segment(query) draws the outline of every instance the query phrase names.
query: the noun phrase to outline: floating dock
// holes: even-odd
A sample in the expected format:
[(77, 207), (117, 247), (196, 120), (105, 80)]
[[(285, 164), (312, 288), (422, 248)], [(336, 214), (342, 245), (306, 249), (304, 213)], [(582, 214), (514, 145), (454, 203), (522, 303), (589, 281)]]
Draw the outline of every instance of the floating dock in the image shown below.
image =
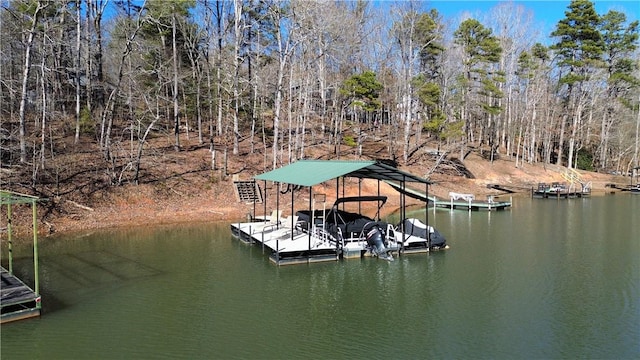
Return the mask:
[[(277, 265), (297, 264), (330, 261), (335, 261), (339, 259), (340, 253), (336, 244), (329, 240), (329, 236), (310, 236), (311, 233), (301, 229), (296, 216), (281, 219), (277, 218), (252, 221), (247, 223), (231, 223), (232, 234), (237, 238), (248, 244), (259, 244), (263, 250), (271, 254), (269, 259)], [(316, 229), (317, 233), (322, 229)]]
[(622, 191), (623, 192), (628, 192), (636, 194), (640, 194), (640, 182), (639, 184), (633, 185), (624, 185), (612, 184), (608, 184), (604, 187), (607, 187)]
[[(388, 197), (380, 195), (380, 181), (390, 181), (400, 184), (403, 189), (406, 182), (423, 184), (427, 193), (429, 181), (378, 161), (300, 160), (286, 166), (255, 176), (253, 180), (261, 180), (265, 182), (269, 181), (287, 186), (285, 191), (276, 191), (276, 208), (271, 216), (266, 215), (266, 190), (263, 199), (263, 216), (256, 215), (255, 199), (253, 213), (244, 221), (230, 224), (233, 236), (248, 244), (258, 244), (276, 265), (301, 264), (371, 256), (389, 261), (393, 260), (392, 253), (413, 253), (447, 249), (446, 239), (429, 225), (416, 222), (409, 233), (404, 227), (405, 215), (404, 208), (401, 208), (401, 225), (395, 226), (380, 220), (380, 209)], [(313, 186), (335, 180), (336, 200), (327, 210), (326, 193), (313, 193)], [(360, 193), (363, 179), (378, 180), (378, 194), (365, 196)], [(295, 192), (302, 188), (308, 188), (308, 207), (295, 210)], [(291, 215), (282, 219), (279, 206), (281, 193), (291, 195)], [(356, 178), (358, 183), (358, 196), (344, 196), (345, 178)], [(362, 213), (361, 202), (376, 202), (376, 215), (370, 217)], [(358, 210), (346, 208), (347, 203), (356, 205)], [(400, 192), (400, 203), (404, 204), (405, 193)], [(340, 180), (342, 180), (343, 196), (340, 196)], [(428, 219), (428, 212), (425, 207), (425, 218)]]
[[(41, 312), (41, 298), (39, 293), (37, 224), (36, 207), (36, 203), (41, 200), (40, 198), (4, 190), (0, 190), (0, 208), (7, 204), (7, 224), (8, 268), (1, 267), (0, 302), (0, 323), (4, 324), (8, 322), (40, 316)], [(34, 285), (33, 289), (27, 285), (16, 276), (13, 271), (12, 236), (12, 206), (18, 204), (31, 204), (32, 210), (33, 236), (33, 266)]]
[(450, 200), (438, 200), (433, 203), (435, 207), (453, 209), (453, 210), (458, 209), (473, 211), (483, 210), (490, 211), (497, 210), (495, 211), (504, 210), (511, 207), (513, 201), (499, 201), (497, 196), (491, 196), (493, 195), (487, 197), (486, 201), (475, 200), (474, 198), (470, 197), (456, 199), (456, 197), (450, 197)]
[(0, 290), (1, 298), (0, 302), (1, 312), (1, 323), (3, 323), (40, 316), (40, 306), (41, 298), (37, 293), (18, 278), (3, 267), (0, 267), (1, 273), (1, 285)]
[(551, 183), (553, 184), (539, 183), (537, 189), (532, 189), (532, 198), (558, 199), (562, 199), (579, 198), (588, 197), (591, 195), (590, 186), (584, 187), (584, 185), (580, 191), (571, 186), (568, 187), (565, 183)]
[(470, 194), (464, 194), (450, 193), (450, 199), (448, 200), (438, 198), (434, 196), (428, 196), (424, 193), (407, 187), (401, 189), (400, 185), (392, 182), (386, 182), (395, 189), (413, 198), (433, 204), (434, 207), (441, 208), (445, 208), (455, 210), (464, 210), (471, 211), (486, 210), (484, 211), (504, 210), (511, 207), (513, 201), (500, 201), (498, 196), (491, 195), (487, 196), (487, 201), (476, 200), (474, 196)]

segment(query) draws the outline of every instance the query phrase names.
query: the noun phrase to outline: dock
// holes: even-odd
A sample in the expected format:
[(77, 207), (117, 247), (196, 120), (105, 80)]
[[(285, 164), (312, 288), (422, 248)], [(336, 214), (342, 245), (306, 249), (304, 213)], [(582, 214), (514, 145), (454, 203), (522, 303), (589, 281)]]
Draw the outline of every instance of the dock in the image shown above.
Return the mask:
[(606, 184), (605, 187), (611, 188), (622, 191), (623, 192), (628, 192), (636, 194), (640, 194), (640, 183), (635, 185), (632, 184), (628, 185), (622, 185), (611, 183), (610, 184)]
[(259, 245), (263, 251), (270, 254), (270, 260), (277, 265), (283, 265), (332, 261), (338, 261), (340, 253), (337, 245), (329, 240), (328, 234), (320, 236), (321, 229), (315, 229), (316, 235), (311, 237), (311, 232), (303, 230), (295, 215), (284, 218), (275, 218), (255, 219), (251, 222), (245, 223), (231, 223), (231, 229), (233, 235), (245, 243)]
[[(425, 252), (448, 249), (445, 238), (432, 227), (416, 220), (412, 227), (397, 226), (381, 220), (380, 209), (388, 199), (380, 193), (380, 181), (393, 181), (403, 188), (406, 182), (422, 184), (428, 193), (428, 180), (400, 170), (383, 162), (375, 161), (309, 160), (302, 159), (285, 166), (254, 176), (253, 179), (263, 181), (265, 189), (267, 180), (276, 184), (276, 206), (271, 215), (267, 215), (266, 201), (263, 201), (262, 215), (258, 215), (255, 202), (253, 212), (244, 220), (230, 223), (232, 235), (244, 243), (259, 246), (275, 265), (303, 264), (334, 261), (353, 258), (376, 257), (386, 261), (393, 261), (393, 254)], [(315, 193), (312, 187), (335, 180), (336, 197), (332, 204), (327, 204), (327, 195), (321, 192)], [(358, 183), (358, 196), (340, 195), (340, 180), (345, 184), (345, 178), (355, 179)], [(377, 195), (365, 195), (361, 193), (363, 179), (378, 181)], [(283, 217), (279, 206), (281, 194), (291, 194), (290, 215)], [(308, 189), (308, 204), (301, 208), (296, 208), (295, 193), (303, 188)], [(361, 213), (363, 201), (375, 204), (375, 215)], [(405, 224), (405, 213), (402, 208), (400, 224)], [(400, 203), (405, 204), (405, 193), (400, 192)], [(282, 184), (286, 185), (285, 192), (278, 187)], [(428, 219), (427, 208), (424, 215)]]
[(533, 198), (556, 199), (565, 199), (589, 197), (591, 194), (591, 190), (590, 186), (584, 186), (579, 190), (572, 186), (568, 186), (564, 183), (559, 183), (555, 182), (550, 184), (544, 183), (539, 183), (537, 189), (532, 189), (531, 193)]
[(450, 195), (450, 200), (439, 200), (433, 203), (435, 207), (446, 208), (454, 210), (457, 209), (472, 211), (487, 210), (485, 211), (504, 210), (511, 207), (513, 201), (500, 201), (497, 196), (489, 195), (486, 201), (482, 200), (475, 200), (475, 198), (469, 194), (463, 194), (463, 197), (453, 196)]
[(474, 195), (470, 194), (466, 194), (450, 193), (450, 200), (443, 199), (433, 196), (428, 196), (424, 193), (420, 191), (406, 187), (402, 189), (397, 183), (389, 182), (385, 182), (395, 189), (406, 194), (406, 195), (419, 200), (427, 202), (438, 208), (445, 208), (453, 210), (458, 210), (477, 211), (481, 210), (488, 211), (493, 211), (504, 210), (511, 207), (512, 203), (512, 198), (508, 201), (501, 201), (497, 195), (489, 195), (486, 200), (476, 200)]
[[(0, 190), (0, 209), (6, 205), (7, 213), (6, 212), (7, 225), (6, 230), (8, 250), (7, 268), (0, 266), (1, 270), (0, 276), (1, 280), (0, 287), (0, 323), (3, 324), (8, 322), (26, 319), (40, 316), (42, 304), (39, 291), (38, 238), (36, 208), (36, 202), (44, 200), (37, 197), (4, 190)], [(34, 286), (32, 288), (19, 279), (13, 270), (12, 231), (12, 206), (22, 204), (30, 204), (32, 209), (33, 237), (33, 280)]]
[(1, 273), (0, 301), (1, 313), (1, 323), (3, 323), (30, 318), (40, 316), (40, 307), (41, 297), (32, 289), (18, 278), (3, 267), (0, 267)]

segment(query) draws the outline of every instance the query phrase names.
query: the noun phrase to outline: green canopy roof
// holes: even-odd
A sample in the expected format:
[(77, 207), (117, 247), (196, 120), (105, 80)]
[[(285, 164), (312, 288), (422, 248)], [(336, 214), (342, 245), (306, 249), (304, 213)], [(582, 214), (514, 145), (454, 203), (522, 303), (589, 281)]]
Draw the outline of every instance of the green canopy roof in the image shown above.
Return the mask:
[(254, 179), (259, 180), (271, 181), (302, 186), (312, 186), (339, 177), (351, 177), (403, 182), (415, 182), (429, 184), (428, 180), (422, 178), (400, 170), (392, 166), (382, 163), (374, 161), (352, 161), (330, 160), (299, 160), (299, 161), (277, 169), (255, 176)]
[(0, 205), (5, 204), (17, 204), (34, 203), (43, 200), (37, 197), (29, 195), (23, 194), (18, 193), (6, 190), (0, 190)]

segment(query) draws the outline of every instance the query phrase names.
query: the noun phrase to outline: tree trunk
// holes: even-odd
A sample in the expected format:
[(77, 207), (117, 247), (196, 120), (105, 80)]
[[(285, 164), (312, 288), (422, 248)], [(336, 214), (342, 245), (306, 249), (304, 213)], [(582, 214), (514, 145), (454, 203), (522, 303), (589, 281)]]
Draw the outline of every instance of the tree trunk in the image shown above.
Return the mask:
[(222, 61), (223, 43), (224, 13), (224, 1), (216, 1), (217, 35), (218, 48), (216, 62), (216, 76), (217, 104), (217, 133), (220, 137), (223, 133), (222, 123), (223, 111), (222, 86)]
[[(80, 10), (82, 1), (78, 0), (76, 2), (76, 22), (77, 20), (76, 29), (76, 57), (75, 80), (75, 86), (76, 84), (75, 93), (76, 101), (75, 114), (76, 118), (75, 131), (74, 143), (78, 144), (80, 133), (80, 115), (81, 107), (80, 100), (81, 102), (80, 81), (81, 49), (81, 14)], [(88, 73), (87, 76), (91, 76)]]
[(35, 35), (40, 12), (48, 6), (43, 4), (39, 1), (38, 2), (32, 18), (31, 27), (28, 34), (27, 42), (25, 48), (25, 57), (22, 82), (22, 88), (19, 109), (19, 131), (20, 153), (20, 163), (26, 163), (26, 158), (27, 154), (26, 147), (26, 124), (25, 111), (27, 95), (27, 87), (31, 64), (31, 51)]
[(556, 165), (561, 166), (562, 164), (563, 153), (564, 139), (565, 128), (566, 124), (567, 116), (565, 113), (562, 117), (561, 121), (561, 125), (560, 134), (558, 145), (558, 154), (557, 158)]
[(234, 30), (235, 34), (234, 41), (234, 58), (233, 62), (234, 68), (233, 77), (233, 99), (234, 103), (233, 120), (233, 154), (236, 155), (239, 153), (239, 140), (240, 136), (239, 131), (239, 121), (238, 116), (239, 112), (240, 94), (239, 88), (240, 84), (240, 50), (242, 39), (242, 26), (241, 22), (242, 10), (242, 2), (239, 0), (234, 0)]
[(175, 144), (174, 146), (176, 151), (180, 151), (180, 137), (179, 135), (180, 131), (179, 127), (180, 123), (179, 114), (178, 91), (178, 68), (177, 49), (176, 36), (177, 28), (176, 21), (175, 8), (172, 17), (172, 40), (173, 74), (173, 108), (174, 126)]
[(635, 131), (634, 154), (633, 158), (634, 162), (634, 171), (633, 173), (636, 177), (636, 182), (639, 170), (640, 172), (639, 162), (639, 158), (640, 136), (640, 95), (638, 99), (639, 100), (637, 108), (636, 127)]

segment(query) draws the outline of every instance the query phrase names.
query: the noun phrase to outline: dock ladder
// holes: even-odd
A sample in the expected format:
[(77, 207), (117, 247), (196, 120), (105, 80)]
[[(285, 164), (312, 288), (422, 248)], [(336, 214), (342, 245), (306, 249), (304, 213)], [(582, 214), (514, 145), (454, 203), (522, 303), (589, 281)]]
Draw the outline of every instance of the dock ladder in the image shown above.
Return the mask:
[(263, 199), (259, 184), (253, 180), (245, 181), (238, 180), (234, 179), (233, 183), (235, 192), (237, 196), (238, 200), (247, 203), (262, 203)]
[(570, 184), (570, 189), (574, 188), (574, 183), (579, 183), (581, 186), (581, 192), (589, 192), (591, 189), (591, 182), (586, 183), (586, 184), (582, 181), (582, 177), (580, 173), (576, 170), (574, 169), (568, 168), (562, 175), (564, 179), (568, 181)]

